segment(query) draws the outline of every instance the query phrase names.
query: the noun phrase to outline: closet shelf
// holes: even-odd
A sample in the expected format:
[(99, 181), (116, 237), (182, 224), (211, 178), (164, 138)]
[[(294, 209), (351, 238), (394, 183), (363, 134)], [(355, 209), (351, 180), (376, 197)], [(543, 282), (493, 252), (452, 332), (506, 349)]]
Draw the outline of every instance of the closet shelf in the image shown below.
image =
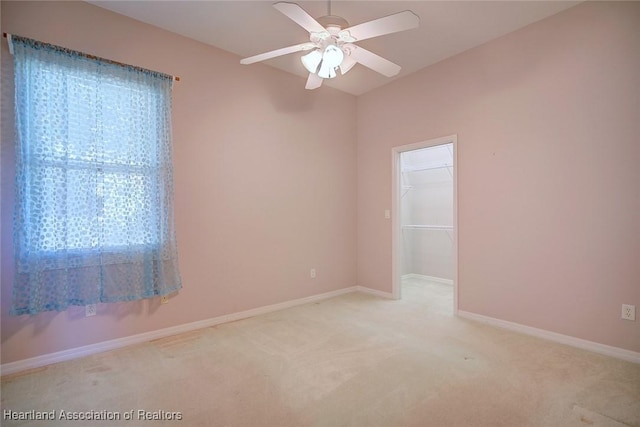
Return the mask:
[(438, 230), (453, 230), (453, 226), (439, 225), (403, 225), (402, 228), (413, 229), (419, 229)]

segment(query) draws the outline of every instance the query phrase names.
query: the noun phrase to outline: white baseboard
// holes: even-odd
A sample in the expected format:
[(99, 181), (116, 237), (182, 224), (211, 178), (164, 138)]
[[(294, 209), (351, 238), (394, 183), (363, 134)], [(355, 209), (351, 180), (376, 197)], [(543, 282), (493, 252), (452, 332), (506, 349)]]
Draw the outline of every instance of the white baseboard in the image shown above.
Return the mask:
[(322, 300), (357, 291), (359, 287), (351, 287), (262, 307), (180, 325), (117, 339), (61, 351), (0, 365), (0, 372), (2, 376), (82, 357), (131, 345), (145, 342), (191, 331), (281, 310), (292, 307)]
[(394, 299), (393, 294), (389, 292), (386, 292), (361, 286), (356, 286), (356, 291), (372, 295), (379, 297), (390, 299)]
[(417, 279), (450, 285), (453, 285), (453, 280), (451, 279), (440, 278), (438, 277), (419, 274), (413, 273), (408, 274), (402, 275), (402, 279)]
[[(373, 289), (361, 286), (354, 286), (325, 293), (226, 315), (144, 333), (44, 355), (0, 365), (0, 372), (2, 376), (99, 353), (195, 330), (281, 310), (292, 307), (322, 300), (353, 292), (360, 292), (383, 298), (393, 299), (392, 293)], [(535, 328), (460, 310), (457, 314), (461, 317), (476, 321), (542, 338), (624, 360), (640, 364), (640, 353), (635, 352)]]
[(481, 322), (493, 326), (518, 332), (548, 340), (600, 354), (635, 363), (640, 363), (640, 353), (590, 341), (545, 330), (540, 329), (516, 323), (490, 317), (469, 312), (458, 310), (458, 316), (468, 319)]

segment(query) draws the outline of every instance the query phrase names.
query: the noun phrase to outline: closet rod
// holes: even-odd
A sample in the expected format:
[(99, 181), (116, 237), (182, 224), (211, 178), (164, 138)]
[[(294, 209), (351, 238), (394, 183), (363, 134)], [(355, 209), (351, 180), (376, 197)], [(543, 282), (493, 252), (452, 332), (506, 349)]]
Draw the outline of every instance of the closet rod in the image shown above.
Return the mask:
[(406, 168), (406, 167), (402, 169), (402, 172), (413, 172), (431, 170), (447, 168), (450, 168), (454, 166), (451, 164), (444, 164), (446, 165), (442, 165), (429, 167), (418, 168), (420, 167), (414, 168)]
[(419, 229), (440, 230), (453, 230), (453, 226), (437, 225), (403, 225), (402, 228)]

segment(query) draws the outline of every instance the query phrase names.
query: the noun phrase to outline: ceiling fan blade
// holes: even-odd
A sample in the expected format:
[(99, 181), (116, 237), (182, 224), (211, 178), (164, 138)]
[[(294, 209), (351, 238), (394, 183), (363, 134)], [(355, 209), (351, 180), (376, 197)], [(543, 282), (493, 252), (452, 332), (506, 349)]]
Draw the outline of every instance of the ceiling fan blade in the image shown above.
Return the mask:
[(345, 55), (343, 60), (341, 64), (340, 65), (341, 74), (343, 75), (347, 73), (347, 72), (358, 62), (349, 55)]
[(316, 74), (314, 73), (310, 73), (305, 86), (305, 89), (312, 90), (318, 88), (322, 85), (323, 79)]
[(355, 46), (351, 53), (352, 58), (359, 63), (387, 77), (392, 77), (398, 74), (401, 69), (400, 66), (369, 51), (359, 46)]
[(260, 54), (251, 57), (245, 58), (240, 61), (241, 64), (246, 65), (262, 61), (276, 57), (296, 52), (313, 49), (315, 46), (309, 42), (300, 44), (282, 48)]
[(320, 24), (303, 9), (295, 3), (279, 2), (272, 5), (274, 7), (306, 30), (310, 33), (315, 32), (324, 32), (325, 28)]
[(411, 29), (419, 27), (420, 18), (416, 14), (408, 10), (391, 15), (353, 26), (344, 30), (349, 32), (350, 35), (359, 41), (379, 36)]

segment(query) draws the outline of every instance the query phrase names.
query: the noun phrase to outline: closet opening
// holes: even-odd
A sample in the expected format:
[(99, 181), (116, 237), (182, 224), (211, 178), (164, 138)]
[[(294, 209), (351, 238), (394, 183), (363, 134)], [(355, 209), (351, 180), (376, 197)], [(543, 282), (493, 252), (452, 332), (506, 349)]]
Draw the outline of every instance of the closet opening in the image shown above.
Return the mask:
[(421, 301), (438, 302), (443, 310), (457, 312), (457, 196), (456, 146), (457, 140), (456, 135), (403, 146), (392, 149), (393, 161), (393, 204), (392, 208), (393, 293), (395, 299), (409, 298)]

